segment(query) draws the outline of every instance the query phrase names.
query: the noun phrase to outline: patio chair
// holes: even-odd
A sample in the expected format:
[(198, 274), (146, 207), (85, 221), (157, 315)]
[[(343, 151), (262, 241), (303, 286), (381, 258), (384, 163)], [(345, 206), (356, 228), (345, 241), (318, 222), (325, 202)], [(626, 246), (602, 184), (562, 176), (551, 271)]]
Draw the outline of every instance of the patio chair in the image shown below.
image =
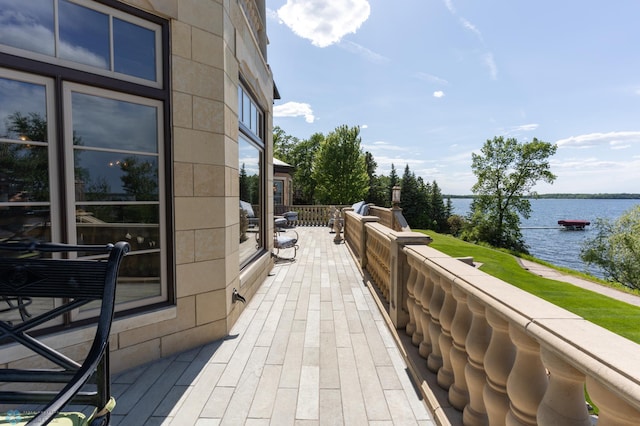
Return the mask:
[[(17, 347), (21, 345), (34, 355), (25, 362), (0, 370), (0, 402), (13, 409), (0, 415), (0, 424), (15, 425), (39, 425), (48, 424), (97, 426), (109, 424), (111, 410), (115, 405), (115, 399), (111, 396), (109, 364), (109, 335), (114, 311), (117, 274), (123, 257), (131, 249), (126, 241), (104, 246), (86, 245), (75, 246), (63, 244), (26, 242), (2, 242), (0, 246), (0, 294), (5, 302), (20, 312), (5, 312), (0, 315), (0, 345)], [(42, 326), (56, 320), (62, 321), (67, 315), (90, 303), (100, 311), (91, 346), (84, 359), (75, 360), (50, 346), (43, 337)], [(63, 412), (69, 404), (93, 408), (93, 412)], [(57, 298), (57, 303), (43, 303), (48, 298)], [(49, 336), (49, 342), (60, 341)], [(76, 258), (61, 258), (70, 254)], [(29, 411), (20, 411), (26, 405)]]
[[(295, 230), (291, 230), (285, 231), (281, 229), (277, 229), (274, 233), (274, 251), (273, 255), (276, 259), (283, 260), (294, 261), (299, 247), (297, 243), (299, 238), (298, 234)], [(293, 256), (289, 257), (284, 257), (280, 256), (280, 250), (293, 249)], [(295, 236), (291, 235), (295, 233)]]

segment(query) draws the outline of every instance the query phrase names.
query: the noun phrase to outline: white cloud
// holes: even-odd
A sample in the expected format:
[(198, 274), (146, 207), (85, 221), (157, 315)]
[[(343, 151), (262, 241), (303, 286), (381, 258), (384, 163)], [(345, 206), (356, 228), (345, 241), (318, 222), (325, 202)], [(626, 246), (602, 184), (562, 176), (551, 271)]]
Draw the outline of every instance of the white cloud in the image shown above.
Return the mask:
[(368, 0), (343, 0), (337, 1), (315, 0), (287, 0), (286, 4), (277, 11), (279, 17), (294, 33), (303, 38), (311, 40), (312, 44), (319, 47), (327, 47), (340, 41), (345, 35), (356, 32), (363, 23), (368, 19), (370, 12), (370, 6)]
[(560, 147), (585, 148), (589, 148), (597, 146), (608, 145), (615, 149), (619, 149), (625, 145), (628, 145), (632, 143), (640, 143), (640, 131), (619, 131), (621, 132), (593, 133), (575, 136), (559, 140), (555, 143)]
[(274, 117), (293, 117), (304, 116), (307, 123), (312, 123), (316, 120), (310, 105), (306, 103), (292, 102), (288, 102), (281, 105), (274, 106), (273, 111)]
[(368, 127), (368, 125), (366, 124), (360, 125), (360, 128), (363, 129), (367, 129)]
[(497, 66), (494, 59), (493, 54), (489, 52), (483, 55), (483, 60), (485, 64), (489, 70), (492, 80), (497, 80), (497, 75), (498, 71)]
[(415, 74), (416, 78), (432, 83), (442, 85), (447, 85), (448, 81), (444, 79), (428, 73), (419, 72)]
[(482, 34), (477, 28), (476, 26), (466, 19), (461, 17), (460, 21), (463, 27), (475, 34), (478, 38), (484, 45), (484, 40)]
[[(462, 27), (472, 33), (480, 42), (484, 49), (487, 49), (482, 32), (470, 21), (464, 17), (459, 15), (454, 6), (452, 0), (444, 0), (445, 5), (449, 12), (455, 17), (457, 17)], [(492, 80), (497, 80), (498, 69), (493, 55), (491, 52), (487, 52), (482, 55), (482, 61), (489, 70), (490, 76)]]
[(523, 132), (528, 132), (536, 130), (539, 126), (539, 124), (533, 123), (529, 123), (531, 124), (526, 124), (515, 126), (512, 127), (505, 130), (504, 133), (508, 135), (519, 134)]
[(445, 96), (444, 92), (442, 91), (435, 91), (433, 94), (433, 96), (437, 98), (441, 98)]
[(380, 64), (389, 62), (389, 59), (363, 46), (353, 42), (349, 41), (344, 41), (337, 45), (350, 52), (355, 53), (359, 55), (368, 61)]
[(386, 151), (407, 151), (407, 148), (397, 145), (395, 145), (385, 141), (376, 141), (370, 144), (363, 143), (362, 146), (367, 149), (371, 151), (381, 152)]

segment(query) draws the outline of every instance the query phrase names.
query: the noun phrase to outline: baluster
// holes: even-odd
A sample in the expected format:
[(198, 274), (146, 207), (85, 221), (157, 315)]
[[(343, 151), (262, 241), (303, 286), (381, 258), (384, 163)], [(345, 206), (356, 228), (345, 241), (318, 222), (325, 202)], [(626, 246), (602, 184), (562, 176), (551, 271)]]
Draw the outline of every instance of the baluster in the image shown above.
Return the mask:
[(415, 306), (415, 295), (414, 291), (417, 277), (417, 262), (412, 255), (407, 256), (407, 261), (410, 268), (410, 272), (407, 283), (407, 309), (409, 316), (409, 321), (405, 328), (405, 331), (408, 336), (412, 336), (416, 329), (416, 318), (414, 310)]
[(591, 426), (591, 421), (586, 406), (584, 391), (585, 375), (576, 369), (545, 347), (541, 347), (541, 354), (542, 362), (549, 372), (549, 380), (547, 389), (537, 411), (537, 423), (542, 424), (560, 424), (564, 426)]
[(441, 332), (439, 340), (439, 344), (442, 358), (442, 367), (438, 370), (437, 377), (437, 382), (440, 387), (448, 390), (453, 382), (454, 376), (451, 362), (450, 353), (452, 345), (451, 328), (457, 305), (456, 301), (452, 294), (451, 282), (446, 276), (439, 276), (438, 279), (445, 295), (443, 305), (440, 316)]
[[(414, 303), (414, 315), (416, 319), (416, 329), (412, 336), (412, 344), (417, 347), (418, 347), (423, 340), (424, 334), (422, 323), (422, 318), (423, 314), (422, 303), (421, 297), (425, 279), (422, 269), (420, 266), (418, 273), (414, 289), (415, 298)], [(420, 265), (423, 263), (421, 261)]]
[(640, 424), (640, 411), (623, 400), (613, 392), (588, 375), (586, 379), (587, 389), (589, 395), (599, 410), (598, 420), (597, 424), (605, 426), (636, 426)]
[(441, 328), (440, 321), (440, 315), (444, 299), (445, 293), (441, 286), (440, 280), (431, 272), (429, 280), (433, 288), (431, 293), (431, 297), (428, 310), (431, 320), (429, 326), (429, 332), (432, 345), (431, 352), (428, 356), (427, 362), (427, 366), (430, 371), (437, 373), (443, 364), (440, 343)]
[(469, 391), (469, 404), (464, 408), (463, 417), (463, 421), (465, 425), (474, 426), (488, 425), (488, 418), (486, 409), (483, 398), (483, 391), (486, 380), (486, 375), (484, 367), (484, 359), (491, 337), (491, 330), (487, 322), (485, 314), (485, 307), (483, 303), (475, 297), (468, 295), (467, 302), (468, 306), (472, 314), (472, 319), (468, 335), (466, 341), (466, 348), (468, 355), (468, 361), (465, 370), (465, 375)]
[(423, 338), (419, 348), (419, 352), (422, 357), (428, 359), (433, 350), (434, 342), (434, 338), (431, 332), (432, 316), (431, 318), (430, 308), (434, 286), (430, 271), (425, 261), (420, 264), (420, 269), (424, 278), (424, 283), (420, 297), (421, 301), (422, 314), (420, 318), (423, 332)]
[(545, 369), (540, 358), (540, 351), (538, 343), (527, 335), (517, 326), (510, 324), (509, 331), (510, 338), (516, 347), (516, 355), (513, 367), (507, 381), (507, 390), (510, 401), (510, 407), (506, 419), (506, 425), (510, 426), (523, 425), (529, 425), (533, 426), (537, 424), (536, 416), (538, 407), (548, 384), (548, 380)]
[(449, 402), (458, 410), (462, 411), (469, 401), (468, 387), (464, 373), (468, 357), (465, 344), (469, 330), (471, 321), (471, 313), (467, 305), (467, 294), (457, 286), (453, 284), (452, 289), (452, 293), (457, 302), (457, 306), (453, 321), (451, 330), (452, 338), (452, 347), (450, 353), (451, 360), (454, 373), (454, 381), (449, 390)]
[(492, 309), (486, 309), (486, 318), (489, 324), (492, 328), (491, 338), (484, 359), (484, 366), (486, 374), (486, 383), (484, 386), (483, 397), (490, 425), (504, 426), (509, 408), (509, 399), (507, 393), (507, 380), (515, 359), (516, 350), (509, 337), (509, 324)]

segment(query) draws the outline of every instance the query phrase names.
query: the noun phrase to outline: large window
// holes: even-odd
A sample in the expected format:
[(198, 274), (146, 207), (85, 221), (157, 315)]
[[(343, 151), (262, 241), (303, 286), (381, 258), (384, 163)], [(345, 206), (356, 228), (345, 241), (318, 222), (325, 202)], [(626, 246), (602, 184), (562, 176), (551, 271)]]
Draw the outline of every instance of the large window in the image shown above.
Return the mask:
[(240, 202), (239, 210), (240, 220), (240, 258), (241, 264), (246, 264), (259, 252), (264, 249), (264, 187), (264, 144), (263, 113), (243, 86), (238, 89), (240, 135), (239, 140), (239, 180)]
[(158, 25), (104, 6), (96, 2), (85, 0), (0, 0), (0, 51), (15, 54), (118, 78), (137, 82), (148, 85), (161, 86), (161, 33)]
[[(0, 0), (0, 240), (22, 239), (87, 244), (103, 244), (123, 240), (131, 243), (132, 251), (123, 261), (117, 291), (117, 310), (122, 311), (169, 300), (171, 254), (168, 248), (167, 215), (169, 191), (165, 183), (165, 145), (168, 90), (158, 64), (166, 62), (166, 52), (157, 42), (167, 38), (167, 25), (155, 18), (150, 22), (108, 7), (96, 2), (59, 0)], [(86, 311), (74, 312), (69, 321), (93, 315), (88, 307)], [(44, 37), (36, 41), (33, 34), (40, 34)]]

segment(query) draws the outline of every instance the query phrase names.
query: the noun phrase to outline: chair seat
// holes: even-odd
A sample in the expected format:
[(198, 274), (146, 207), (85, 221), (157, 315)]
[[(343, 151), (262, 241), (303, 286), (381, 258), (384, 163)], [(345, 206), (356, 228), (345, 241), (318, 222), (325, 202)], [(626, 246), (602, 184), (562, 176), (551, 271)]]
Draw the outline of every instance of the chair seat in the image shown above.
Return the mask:
[[(89, 425), (87, 416), (80, 412), (70, 412), (68, 413), (60, 413), (52, 420), (51, 424), (57, 426), (84, 426)], [(22, 415), (19, 411), (15, 410), (0, 416), (0, 425), (21, 426), (27, 425), (35, 416), (35, 414), (31, 415), (32, 414)]]
[(295, 247), (296, 243), (297, 243), (297, 239), (295, 238), (283, 235), (278, 235), (280, 236), (275, 237), (275, 246), (280, 249), (292, 248)]

